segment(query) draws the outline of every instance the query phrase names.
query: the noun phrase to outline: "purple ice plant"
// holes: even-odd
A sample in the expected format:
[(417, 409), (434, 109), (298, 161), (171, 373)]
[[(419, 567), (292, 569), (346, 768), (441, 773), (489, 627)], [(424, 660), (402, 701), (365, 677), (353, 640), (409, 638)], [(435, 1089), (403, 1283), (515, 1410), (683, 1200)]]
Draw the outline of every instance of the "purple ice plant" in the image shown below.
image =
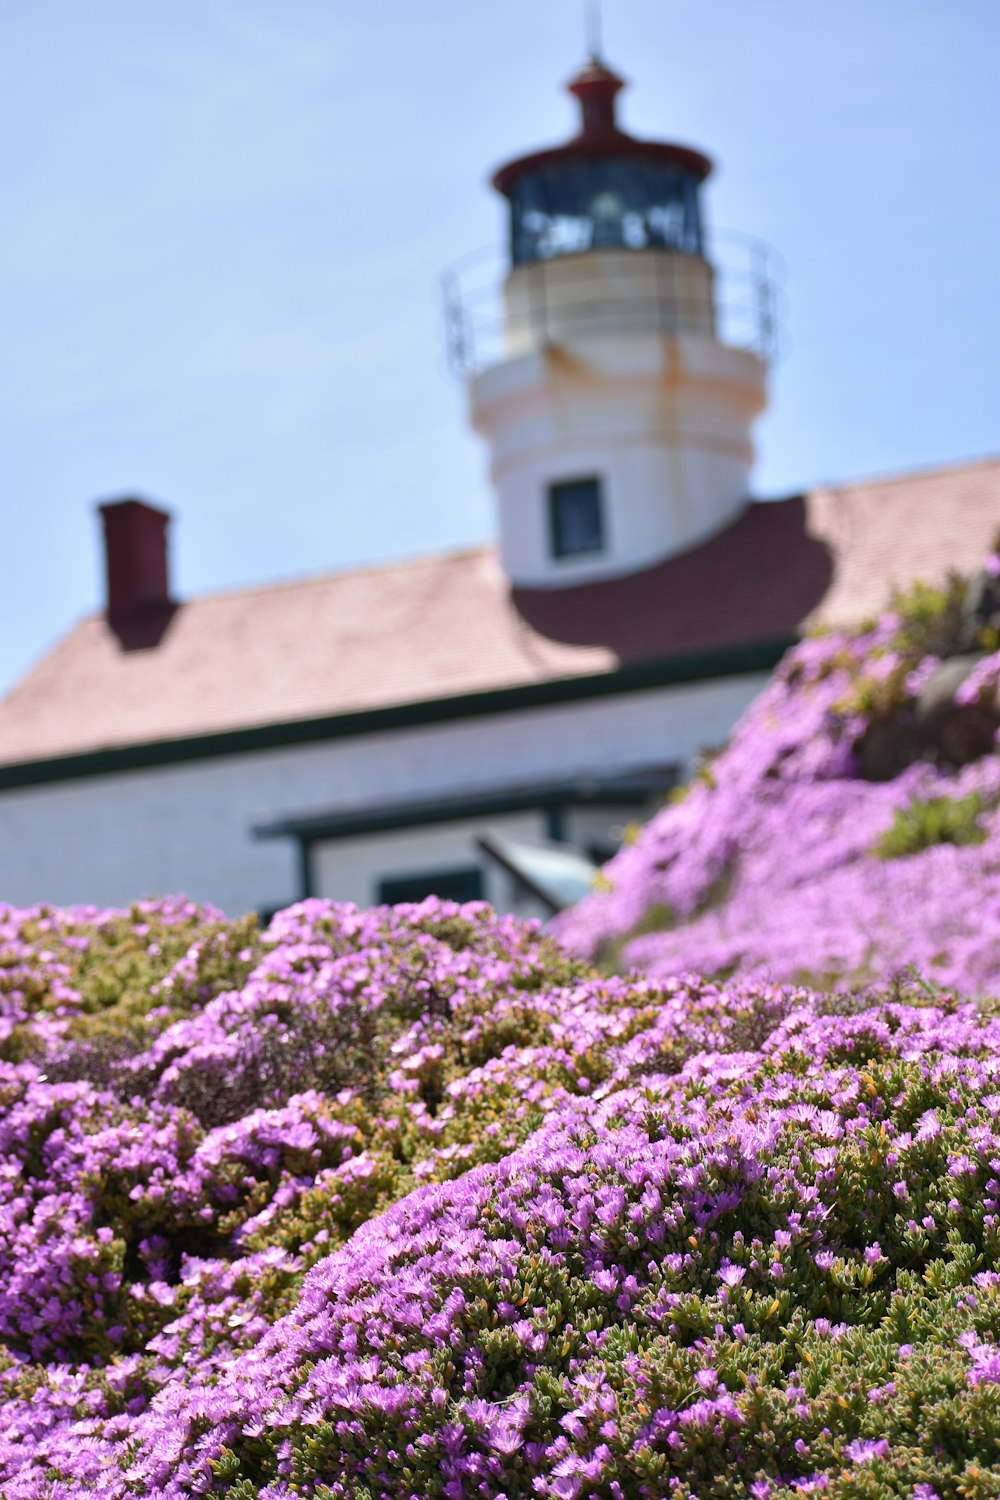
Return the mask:
[[(890, 613), (859, 634), (838, 632), (807, 640), (790, 652), (723, 752), (696, 778), (683, 800), (667, 806), (605, 869), (600, 888), (553, 925), (567, 949), (591, 957), (613, 952), (621, 965), (658, 977), (690, 971), (836, 986), (886, 981), (904, 969), (916, 969), (930, 982), (978, 996), (1000, 992), (1000, 754), (984, 754), (957, 769), (940, 759), (920, 759), (887, 781), (864, 778), (857, 750), (879, 715), (908, 722), (941, 661), (911, 644), (902, 615)], [(946, 804), (972, 806), (981, 813), (965, 839), (927, 835), (927, 844), (904, 857), (884, 858), (885, 838), (897, 821)], [(999, 722), (1000, 651), (985, 652), (954, 695), (959, 711), (977, 704)]]
[[(957, 770), (923, 761), (880, 783), (859, 776), (863, 738), (927, 691), (947, 653), (935, 636), (915, 652), (896, 612), (862, 633), (807, 641), (792, 654), (721, 757), (608, 868), (609, 886), (559, 922), (561, 945), (481, 904), (437, 902), (369, 911), (312, 900), (279, 914), (265, 931), (179, 898), (111, 910), (0, 907), (0, 1492), (4, 1500), (212, 1496), (233, 1500), (763, 1500), (1000, 1495), (1000, 1022), (986, 1003), (1000, 973), (1000, 757), (986, 753)], [(1000, 678), (994, 640), (963, 684), (958, 708), (991, 714)], [(599, 950), (646, 970), (609, 978), (588, 966)], [(885, 858), (887, 833), (901, 828), (905, 855)], [(934, 983), (898, 975), (914, 964)]]
[[(952, 1494), (974, 1468), (999, 1480), (996, 1354), (1000, 1339), (1000, 1024), (973, 1005), (912, 989), (854, 1003), (757, 981), (603, 979), (568, 962), (532, 928), (448, 902), (369, 913), (313, 902), (281, 915), (264, 935), (226, 938), (216, 913), (189, 914), (186, 953), (156, 955), (140, 1027), (122, 1030), (117, 1004), (134, 1020), (135, 994), (95, 1011), (84, 981), (107, 914), (8, 914), (22, 1004), (14, 1056), (0, 1066), (0, 1492), (11, 1500), (141, 1496), (320, 1497), (627, 1497), (847, 1496), (862, 1469), (891, 1492)], [(168, 948), (168, 909), (114, 918), (145, 944)], [(372, 1070), (346, 1080), (316, 1045), (326, 1038)], [(210, 981), (204, 953), (214, 943), (229, 954), (234, 987)], [(94, 1036), (103, 1048), (103, 1081), (61, 1076), (60, 1058), (92, 1070)], [(259, 1040), (277, 1027), (283, 1069)]]

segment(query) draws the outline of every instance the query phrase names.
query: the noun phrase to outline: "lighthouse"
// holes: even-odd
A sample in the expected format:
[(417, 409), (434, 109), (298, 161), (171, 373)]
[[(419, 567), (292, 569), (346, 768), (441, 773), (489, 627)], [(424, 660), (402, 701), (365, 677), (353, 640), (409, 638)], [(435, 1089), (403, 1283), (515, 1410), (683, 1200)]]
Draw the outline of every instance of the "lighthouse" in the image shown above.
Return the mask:
[(508, 161), (494, 173), (493, 186), (506, 202), (509, 226), (502, 283), (499, 345), (488, 359), (467, 371), (471, 424), (486, 441), (498, 505), (500, 557), (508, 578), (518, 588), (557, 589), (637, 573), (701, 543), (734, 521), (747, 502), (753, 457), (752, 425), (766, 403), (766, 360), (759, 347), (739, 347), (720, 333), (716, 267), (709, 253), (702, 213), (702, 188), (713, 167), (708, 157), (688, 146), (635, 138), (620, 127), (615, 108), (624, 80), (594, 55), (567, 85), (579, 108), (579, 128), (569, 142)]

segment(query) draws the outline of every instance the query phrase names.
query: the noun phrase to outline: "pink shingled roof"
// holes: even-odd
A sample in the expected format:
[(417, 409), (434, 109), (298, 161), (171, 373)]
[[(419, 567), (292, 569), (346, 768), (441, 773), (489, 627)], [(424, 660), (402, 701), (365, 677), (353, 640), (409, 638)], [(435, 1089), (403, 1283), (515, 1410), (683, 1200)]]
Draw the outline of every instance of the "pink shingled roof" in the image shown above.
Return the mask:
[(813, 491), (803, 499), (751, 504), (731, 527), (705, 544), (631, 578), (563, 590), (511, 590), (490, 547), (192, 599), (176, 609), (158, 646), (126, 651), (101, 615), (82, 620), (0, 703), (0, 765), (16, 764), (93, 751), (284, 723), (612, 672), (618, 665), (779, 639), (814, 621), (842, 624), (881, 609), (893, 585), (975, 568), (1000, 529), (1000, 459)]
[(995, 459), (881, 480), (820, 488), (808, 496), (810, 531), (825, 543), (835, 561), (831, 587), (811, 612), (808, 623), (848, 625), (883, 609), (888, 593), (919, 578), (929, 582), (942, 581), (952, 569), (967, 574), (981, 567), (984, 555), (995, 547), (1000, 529), (1000, 459)]

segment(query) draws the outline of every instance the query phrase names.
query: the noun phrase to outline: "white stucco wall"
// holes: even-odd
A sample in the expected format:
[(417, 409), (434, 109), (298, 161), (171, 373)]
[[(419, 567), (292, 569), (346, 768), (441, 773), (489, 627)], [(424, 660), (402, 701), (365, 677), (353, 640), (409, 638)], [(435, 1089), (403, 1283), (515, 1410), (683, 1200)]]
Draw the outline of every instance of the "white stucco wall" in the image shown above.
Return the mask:
[(215, 902), (230, 914), (286, 904), (298, 895), (297, 852), (291, 840), (259, 841), (251, 835), (254, 822), (286, 816), (341, 811), (579, 777), (613, 775), (669, 762), (689, 763), (701, 747), (720, 744), (767, 678), (757, 674), (276, 750), (270, 750), (0, 793), (0, 899), (16, 904), (88, 902), (120, 906), (142, 895), (178, 891)]
[(528, 812), (479, 820), (458, 820), (436, 826), (322, 842), (313, 851), (313, 867), (317, 891), (330, 899), (355, 902), (363, 907), (377, 903), (379, 882), (388, 876), (401, 877), (457, 868), (482, 867), (485, 897), (498, 910), (545, 916), (530, 903), (515, 899), (512, 879), (495, 865), (484, 864), (474, 841), (486, 825), (512, 840), (533, 843), (545, 838), (544, 818), (537, 813)]

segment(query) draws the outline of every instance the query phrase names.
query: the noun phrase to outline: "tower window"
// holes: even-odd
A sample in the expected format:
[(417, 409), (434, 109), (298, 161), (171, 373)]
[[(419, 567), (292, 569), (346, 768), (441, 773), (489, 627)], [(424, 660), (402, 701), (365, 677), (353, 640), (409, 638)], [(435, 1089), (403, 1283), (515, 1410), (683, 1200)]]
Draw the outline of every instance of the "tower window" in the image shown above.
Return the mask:
[(597, 476), (551, 484), (548, 489), (550, 535), (552, 555), (557, 558), (572, 557), (602, 552), (605, 544), (601, 483)]

